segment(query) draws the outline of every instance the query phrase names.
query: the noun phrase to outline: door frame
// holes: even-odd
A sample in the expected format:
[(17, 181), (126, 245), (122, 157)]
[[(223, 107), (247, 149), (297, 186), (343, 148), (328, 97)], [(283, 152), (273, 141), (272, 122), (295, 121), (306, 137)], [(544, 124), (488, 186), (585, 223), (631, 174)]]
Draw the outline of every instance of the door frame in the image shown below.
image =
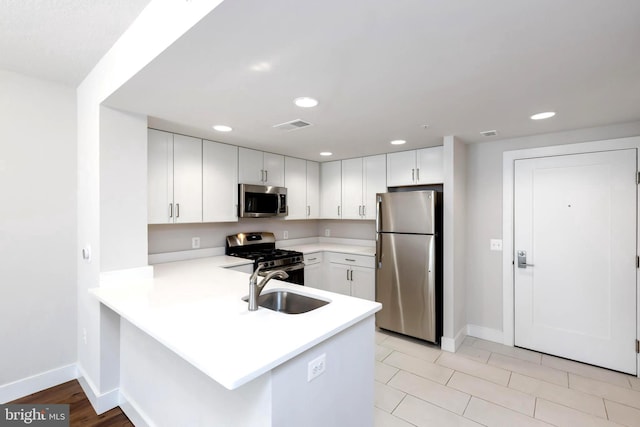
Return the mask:
[[(507, 151), (503, 152), (503, 261), (503, 344), (514, 347), (515, 333), (514, 285), (515, 279), (514, 252), (514, 173), (516, 160), (565, 155), (590, 153), (628, 149), (636, 149), (636, 162), (640, 170), (640, 136), (563, 145)], [(636, 274), (636, 339), (640, 339), (640, 275), (637, 269)], [(640, 236), (638, 216), (640, 215), (640, 184), (636, 189), (637, 198), (636, 225), (636, 253), (640, 255)], [(640, 376), (640, 355), (637, 355), (637, 376)]]

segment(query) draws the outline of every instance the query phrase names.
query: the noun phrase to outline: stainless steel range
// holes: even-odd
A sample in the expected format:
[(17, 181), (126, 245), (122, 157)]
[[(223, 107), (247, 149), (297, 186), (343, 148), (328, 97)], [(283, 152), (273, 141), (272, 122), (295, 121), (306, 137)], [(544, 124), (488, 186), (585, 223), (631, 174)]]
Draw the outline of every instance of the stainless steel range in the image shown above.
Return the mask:
[(275, 234), (268, 232), (256, 232), (254, 233), (240, 233), (226, 237), (226, 255), (249, 259), (254, 261), (253, 271), (260, 265), (262, 268), (259, 274), (264, 276), (271, 271), (276, 270), (285, 270), (290, 275), (284, 281), (300, 285), (304, 285), (304, 271), (303, 254), (300, 252), (275, 248)]

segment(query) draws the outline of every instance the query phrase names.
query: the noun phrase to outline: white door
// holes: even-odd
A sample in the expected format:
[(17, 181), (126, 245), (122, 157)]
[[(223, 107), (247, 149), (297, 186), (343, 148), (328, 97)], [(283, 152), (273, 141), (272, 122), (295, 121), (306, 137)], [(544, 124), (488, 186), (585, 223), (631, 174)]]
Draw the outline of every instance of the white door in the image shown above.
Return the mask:
[[(636, 149), (519, 160), (515, 161), (514, 263), (515, 345), (629, 373), (636, 373), (635, 341), (636, 337)], [(520, 251), (526, 252), (526, 266), (518, 266)]]
[(319, 162), (307, 161), (307, 185), (306, 189), (307, 197), (307, 218), (318, 218), (320, 214), (320, 167)]
[(260, 151), (239, 147), (239, 158), (238, 163), (239, 167), (238, 172), (238, 179), (239, 183), (244, 184), (265, 185), (264, 160), (264, 153)]
[(148, 200), (148, 224), (166, 224), (174, 222), (173, 207), (173, 134), (152, 129), (148, 129), (148, 149), (147, 153), (148, 157), (147, 171), (148, 175), (148, 188), (147, 192)]
[(305, 219), (307, 216), (307, 199), (306, 190), (307, 186), (306, 179), (307, 172), (306, 170), (307, 164), (306, 160), (289, 157), (285, 157), (285, 178), (284, 183), (287, 189), (287, 196), (288, 214), (285, 218), (289, 220), (296, 219)]
[(324, 162), (320, 164), (320, 217), (326, 219), (341, 219), (341, 161), (332, 161), (330, 162)]
[(265, 176), (264, 185), (282, 187), (284, 187), (285, 177), (284, 179), (285, 160), (283, 155), (264, 152), (264, 166)]
[(203, 222), (218, 222), (237, 221), (238, 187), (238, 147), (230, 145), (204, 140), (203, 145), (203, 217)]
[(417, 150), (417, 165), (416, 180), (418, 184), (426, 184), (443, 183), (444, 179), (444, 157), (443, 146), (437, 146), (439, 147), (434, 147)]
[(174, 217), (176, 223), (191, 223), (202, 222), (202, 140), (196, 138), (180, 135), (174, 135), (173, 154), (173, 183)]
[(341, 165), (342, 177), (341, 181), (342, 185), (342, 219), (360, 219), (362, 216), (363, 172), (363, 162), (362, 158), (353, 158), (355, 159), (342, 160)]
[(416, 164), (416, 151), (414, 150), (401, 152), (391, 153), (387, 154), (387, 186), (389, 187), (415, 184), (416, 178), (415, 174)]

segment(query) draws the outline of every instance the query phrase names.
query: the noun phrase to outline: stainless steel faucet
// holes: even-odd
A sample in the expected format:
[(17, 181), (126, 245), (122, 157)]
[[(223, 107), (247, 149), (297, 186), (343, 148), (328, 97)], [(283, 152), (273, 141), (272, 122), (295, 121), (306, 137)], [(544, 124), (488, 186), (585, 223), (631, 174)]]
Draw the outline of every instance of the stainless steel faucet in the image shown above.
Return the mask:
[(289, 276), (285, 271), (281, 270), (275, 270), (268, 273), (265, 276), (258, 284), (257, 279), (262, 266), (258, 266), (255, 270), (250, 277), (249, 291), (248, 306), (248, 311), (256, 311), (258, 308), (258, 298), (262, 290), (269, 280), (273, 278), (281, 279), (285, 279)]

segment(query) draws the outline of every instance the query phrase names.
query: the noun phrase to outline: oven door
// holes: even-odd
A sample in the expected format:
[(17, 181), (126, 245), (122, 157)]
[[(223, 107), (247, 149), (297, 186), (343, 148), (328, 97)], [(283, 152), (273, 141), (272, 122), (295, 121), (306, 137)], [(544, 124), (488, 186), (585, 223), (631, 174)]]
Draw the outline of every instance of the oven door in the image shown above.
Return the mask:
[(282, 281), (286, 282), (304, 286), (304, 263), (297, 263), (286, 266), (275, 267), (267, 269), (261, 270), (259, 273), (260, 276), (264, 276), (271, 271), (276, 270), (281, 270), (286, 272), (290, 276)]

